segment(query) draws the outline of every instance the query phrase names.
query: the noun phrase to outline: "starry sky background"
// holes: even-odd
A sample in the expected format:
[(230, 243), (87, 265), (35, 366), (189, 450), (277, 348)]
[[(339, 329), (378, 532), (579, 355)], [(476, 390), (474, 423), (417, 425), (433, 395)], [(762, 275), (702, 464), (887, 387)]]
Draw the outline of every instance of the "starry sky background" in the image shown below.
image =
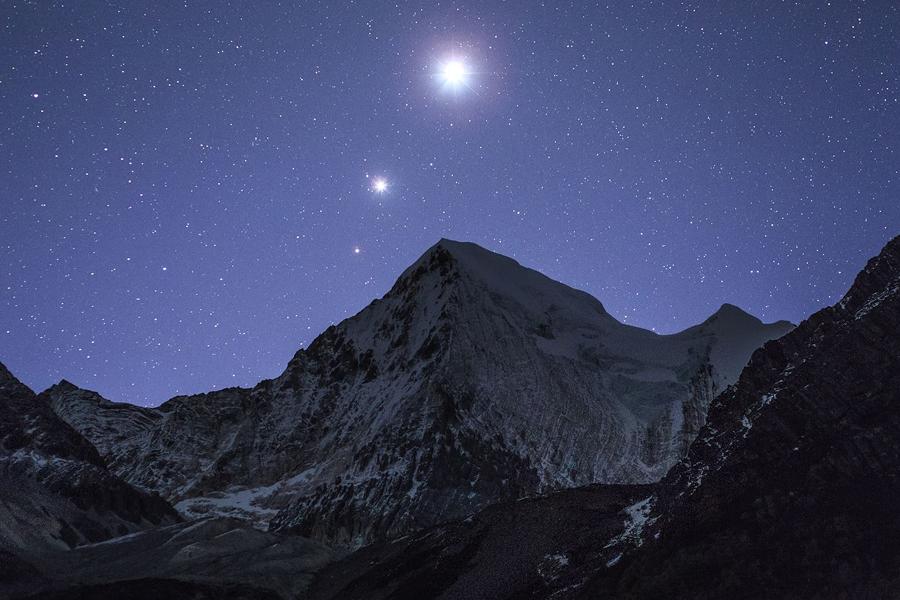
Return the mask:
[[(447, 2), (26, 2), (10, 0), (0, 4), (0, 361), (38, 391), (63, 377), (115, 400), (157, 405), (172, 395), (256, 382), (279, 374), (293, 353), (323, 330), (385, 293), (402, 270), (441, 237), (474, 241), (594, 295), (621, 321), (669, 333), (704, 320), (724, 301), (735, 303), (765, 320), (799, 320), (843, 295), (859, 268), (900, 230), (900, 10), (895, 2)], [(435, 76), (448, 57), (463, 59), (472, 73), (468, 87), (448, 91)], [(390, 186), (383, 195), (371, 191), (372, 177), (385, 177)]]

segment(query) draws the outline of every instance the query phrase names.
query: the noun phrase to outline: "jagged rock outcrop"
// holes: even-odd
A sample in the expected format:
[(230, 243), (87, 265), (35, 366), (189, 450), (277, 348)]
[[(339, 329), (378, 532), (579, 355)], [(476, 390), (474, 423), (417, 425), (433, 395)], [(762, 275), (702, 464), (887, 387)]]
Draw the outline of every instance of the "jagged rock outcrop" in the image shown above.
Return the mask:
[(187, 514), (215, 513), (237, 516), (334, 543), (353, 545), (393, 536), (473, 512), (490, 503), (593, 482), (646, 482), (658, 480), (680, 458), (704, 422), (709, 401), (736, 377), (754, 348), (792, 328), (785, 322), (766, 325), (729, 304), (699, 326), (666, 337), (616, 322), (596, 299), (472, 244), (442, 240), (406, 271), (386, 296), (323, 334), (293, 357), (283, 375), (250, 389), (231, 389), (171, 400), (155, 410), (111, 403), (64, 383), (44, 393), (59, 415), (94, 443), (117, 474), (139, 487), (160, 492)]
[(95, 447), (74, 429), (55, 414), (50, 405), (17, 380), (4, 366), (0, 363), (0, 550), (19, 556), (18, 560), (25, 561), (44, 552), (98, 541), (159, 525), (177, 522), (179, 517), (172, 507), (159, 496), (137, 490), (109, 471)]

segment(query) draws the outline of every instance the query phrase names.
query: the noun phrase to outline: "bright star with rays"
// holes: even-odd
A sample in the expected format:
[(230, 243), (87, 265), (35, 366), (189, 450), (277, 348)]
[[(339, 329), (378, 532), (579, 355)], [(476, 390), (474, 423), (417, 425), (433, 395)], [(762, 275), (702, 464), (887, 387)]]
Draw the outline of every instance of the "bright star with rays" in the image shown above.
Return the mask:
[(470, 83), (471, 78), (474, 73), (463, 59), (454, 58), (440, 64), (436, 74), (436, 78), (441, 84), (444, 89), (448, 91), (457, 92), (465, 88), (472, 90)]
[(375, 193), (382, 194), (386, 192), (389, 186), (388, 182), (385, 178), (381, 177), (376, 177), (372, 183), (371, 188)]
[(442, 66), (441, 77), (445, 83), (453, 87), (457, 87), (464, 84), (468, 75), (468, 71), (464, 63), (457, 60), (453, 60), (446, 63)]

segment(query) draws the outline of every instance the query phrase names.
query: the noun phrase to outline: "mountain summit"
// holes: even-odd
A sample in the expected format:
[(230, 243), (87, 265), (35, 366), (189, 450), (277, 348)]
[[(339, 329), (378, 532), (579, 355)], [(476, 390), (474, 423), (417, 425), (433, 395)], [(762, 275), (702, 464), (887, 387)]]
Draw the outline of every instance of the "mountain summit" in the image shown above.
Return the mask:
[(237, 388), (173, 399), (154, 410), (110, 403), (92, 393), (62, 385), (44, 394), (60, 416), (91, 441), (117, 475), (142, 488), (159, 491), (187, 516), (211, 513), (247, 518), (276, 530), (289, 530), (333, 543), (353, 546), (403, 533), (466, 514), (497, 501), (595, 482), (649, 482), (658, 480), (681, 458), (705, 421), (707, 407), (716, 394), (734, 381), (755, 347), (790, 330), (788, 322), (765, 325), (734, 307), (724, 307), (704, 323), (677, 334), (665, 336), (617, 322), (594, 298), (474, 244), (441, 239), (403, 273), (388, 293), (358, 314), (323, 332), (310, 346), (296, 353), (281, 376), (248, 389)]

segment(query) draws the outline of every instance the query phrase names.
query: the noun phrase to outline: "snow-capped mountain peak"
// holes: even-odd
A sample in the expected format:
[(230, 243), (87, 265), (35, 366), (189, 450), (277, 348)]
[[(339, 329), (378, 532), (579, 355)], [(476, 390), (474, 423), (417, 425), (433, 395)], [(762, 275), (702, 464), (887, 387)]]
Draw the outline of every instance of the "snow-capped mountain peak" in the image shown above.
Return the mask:
[(100, 402), (89, 393), (58, 387), (46, 393), (60, 415), (91, 440), (119, 475), (142, 488), (159, 491), (188, 515), (214, 512), (349, 545), (398, 534), (472, 512), (492, 502), (594, 482), (645, 482), (658, 480), (680, 457), (703, 423), (711, 397), (734, 380), (755, 347), (791, 328), (783, 324), (766, 325), (728, 306), (699, 326), (666, 337), (616, 321), (596, 299), (472, 243), (440, 240), (404, 271), (390, 291), (354, 316), (326, 330), (310, 346), (297, 352), (282, 375), (248, 390), (237, 388), (171, 400), (156, 410)]

